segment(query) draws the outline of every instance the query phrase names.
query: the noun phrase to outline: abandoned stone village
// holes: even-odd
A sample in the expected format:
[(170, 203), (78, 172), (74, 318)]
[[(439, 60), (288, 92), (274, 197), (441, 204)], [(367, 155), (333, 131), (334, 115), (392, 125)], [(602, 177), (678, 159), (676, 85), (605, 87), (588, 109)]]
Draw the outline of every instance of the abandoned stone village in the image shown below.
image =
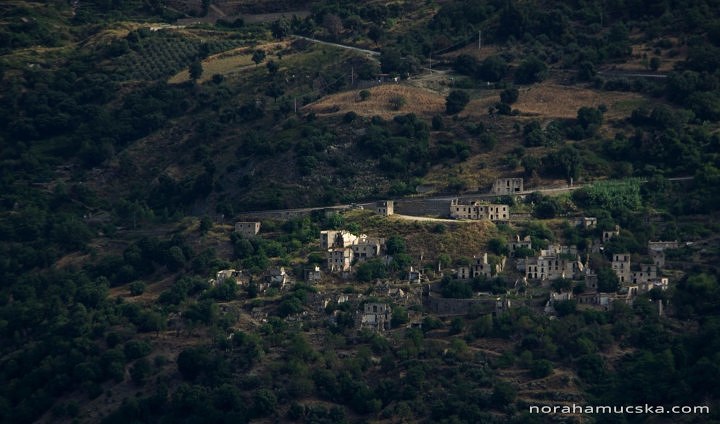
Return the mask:
[[(341, 291), (338, 283), (358, 283), (355, 273), (359, 265), (372, 259), (389, 266), (393, 261), (384, 238), (342, 230), (323, 230), (318, 234), (317, 248), (325, 257), (324, 264), (303, 269), (301, 273), (282, 267), (269, 268), (262, 275), (251, 275), (244, 270), (228, 269), (219, 271), (209, 284), (217, 285), (230, 281), (245, 289), (252, 283), (259, 294), (277, 294), (288, 290), (299, 282), (319, 289), (307, 299), (311, 310), (285, 318), (290, 321), (328, 320), (336, 324), (338, 309), (326, 315), (328, 305), (348, 305), (353, 312), (355, 328), (385, 331), (393, 329), (393, 307), (401, 307), (409, 313), (401, 327), (421, 326), (423, 318), (429, 315), (447, 317), (474, 314), (496, 315), (515, 307), (537, 305), (538, 293), (543, 293), (544, 312), (552, 317), (557, 313), (555, 307), (559, 302), (574, 301), (578, 308), (609, 310), (616, 301), (631, 305), (637, 296), (654, 290), (661, 292), (668, 289), (673, 271), (666, 268), (665, 251), (681, 247), (678, 241), (649, 241), (645, 254), (616, 253), (612, 255), (611, 268), (619, 283), (612, 291), (602, 287), (599, 276), (590, 266), (589, 253), (602, 253), (606, 245), (621, 234), (621, 229), (616, 226), (609, 231), (595, 232), (599, 235), (586, 250), (584, 258), (575, 245), (550, 244), (537, 246), (531, 236), (516, 236), (506, 240), (504, 255), (491, 254), (487, 251), (467, 251), (469, 262), (443, 266), (438, 260), (437, 269), (427, 270), (411, 264), (403, 273), (405, 278), (376, 278), (361, 290)], [(510, 207), (506, 204), (492, 203), (481, 200), (451, 199), (445, 206), (445, 216), (459, 221), (484, 220), (498, 224), (511, 222)], [(467, 297), (443, 296), (442, 281), (488, 281), (498, 277), (513, 283), (504, 292), (476, 291)], [(490, 194), (500, 196), (519, 196), (525, 193), (522, 178), (503, 178), (495, 181)], [(245, 238), (261, 237), (262, 223), (258, 221), (244, 221), (235, 223), (235, 232)], [(597, 229), (598, 219), (590, 216), (566, 217), (569, 225), (585, 230)], [(384, 200), (373, 204), (373, 212), (387, 220), (395, 213), (394, 201)], [(254, 308), (251, 315), (261, 321), (269, 315), (260, 308)], [(663, 316), (665, 306), (661, 300), (654, 300), (658, 314)]]

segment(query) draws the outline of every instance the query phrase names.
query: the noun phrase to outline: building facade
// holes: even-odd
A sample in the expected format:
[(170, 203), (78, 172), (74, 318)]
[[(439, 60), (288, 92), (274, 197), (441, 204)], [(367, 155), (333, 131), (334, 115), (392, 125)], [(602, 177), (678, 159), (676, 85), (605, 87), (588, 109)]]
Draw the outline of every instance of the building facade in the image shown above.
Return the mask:
[(510, 217), (509, 209), (508, 205), (502, 204), (493, 204), (476, 201), (466, 201), (459, 199), (453, 199), (450, 204), (450, 217), (457, 219), (462, 219), (481, 220), (486, 219), (494, 222), (501, 221), (509, 221)]
[(245, 237), (248, 238), (256, 236), (259, 232), (261, 227), (261, 222), (235, 222), (235, 232), (240, 234)]
[(394, 214), (394, 202), (391, 200), (386, 200), (384, 201), (377, 201), (375, 211), (378, 215), (389, 216)]
[(495, 180), (492, 189), (492, 194), (503, 195), (521, 194), (524, 190), (523, 183), (523, 178), (500, 178)]

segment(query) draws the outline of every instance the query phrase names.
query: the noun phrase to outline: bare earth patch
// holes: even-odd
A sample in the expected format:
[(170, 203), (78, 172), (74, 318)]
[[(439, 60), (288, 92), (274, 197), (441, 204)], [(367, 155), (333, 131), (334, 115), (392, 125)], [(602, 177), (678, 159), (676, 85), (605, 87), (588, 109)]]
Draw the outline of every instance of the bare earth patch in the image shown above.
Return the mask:
[[(412, 113), (426, 115), (432, 115), (443, 113), (445, 108), (445, 98), (440, 94), (420, 88), (399, 84), (384, 84), (366, 89), (371, 93), (369, 99), (361, 101), (359, 97), (360, 90), (354, 90), (327, 96), (318, 101), (304, 107), (305, 111), (314, 112), (319, 115), (331, 115), (344, 114), (351, 111), (363, 116), (380, 116), (384, 118), (390, 118), (397, 115)], [(389, 101), (396, 96), (404, 97), (405, 103), (399, 110), (394, 110)]]

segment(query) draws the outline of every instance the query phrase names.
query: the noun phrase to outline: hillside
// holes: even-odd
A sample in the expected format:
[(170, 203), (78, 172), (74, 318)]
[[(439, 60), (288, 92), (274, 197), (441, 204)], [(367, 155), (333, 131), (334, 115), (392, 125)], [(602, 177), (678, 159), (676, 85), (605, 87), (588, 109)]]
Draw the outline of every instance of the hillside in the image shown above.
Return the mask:
[[(0, 423), (255, 422), (356, 423), (713, 422), (719, 420), (720, 258), (720, 10), (715, 2), (403, 1), (126, 0), (36, 1), (12, 0), (0, 6)], [(710, 408), (686, 414), (532, 414), (530, 406), (596, 405), (696, 405)]]

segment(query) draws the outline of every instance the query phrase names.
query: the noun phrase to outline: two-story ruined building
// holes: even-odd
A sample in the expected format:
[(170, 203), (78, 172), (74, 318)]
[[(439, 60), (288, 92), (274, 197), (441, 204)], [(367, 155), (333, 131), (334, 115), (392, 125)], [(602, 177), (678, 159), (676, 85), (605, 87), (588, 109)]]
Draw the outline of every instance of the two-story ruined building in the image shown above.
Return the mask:
[(461, 219), (482, 220), (486, 219), (494, 222), (503, 221), (508, 221), (510, 217), (509, 209), (508, 205), (502, 204), (492, 204), (479, 201), (467, 201), (460, 199), (453, 199), (450, 204), (450, 217), (457, 219)]
[(503, 195), (521, 194), (524, 190), (523, 183), (523, 178), (500, 178), (495, 180), (491, 192), (492, 194)]
[(384, 248), (385, 240), (381, 238), (371, 238), (364, 234), (356, 235), (344, 230), (325, 230), (320, 232), (320, 247), (327, 252), (327, 268), (332, 272), (345, 272), (350, 270), (354, 261), (361, 261), (379, 256)]
[(261, 226), (261, 222), (235, 222), (235, 232), (240, 234), (246, 238), (250, 238), (255, 236), (259, 233)]

